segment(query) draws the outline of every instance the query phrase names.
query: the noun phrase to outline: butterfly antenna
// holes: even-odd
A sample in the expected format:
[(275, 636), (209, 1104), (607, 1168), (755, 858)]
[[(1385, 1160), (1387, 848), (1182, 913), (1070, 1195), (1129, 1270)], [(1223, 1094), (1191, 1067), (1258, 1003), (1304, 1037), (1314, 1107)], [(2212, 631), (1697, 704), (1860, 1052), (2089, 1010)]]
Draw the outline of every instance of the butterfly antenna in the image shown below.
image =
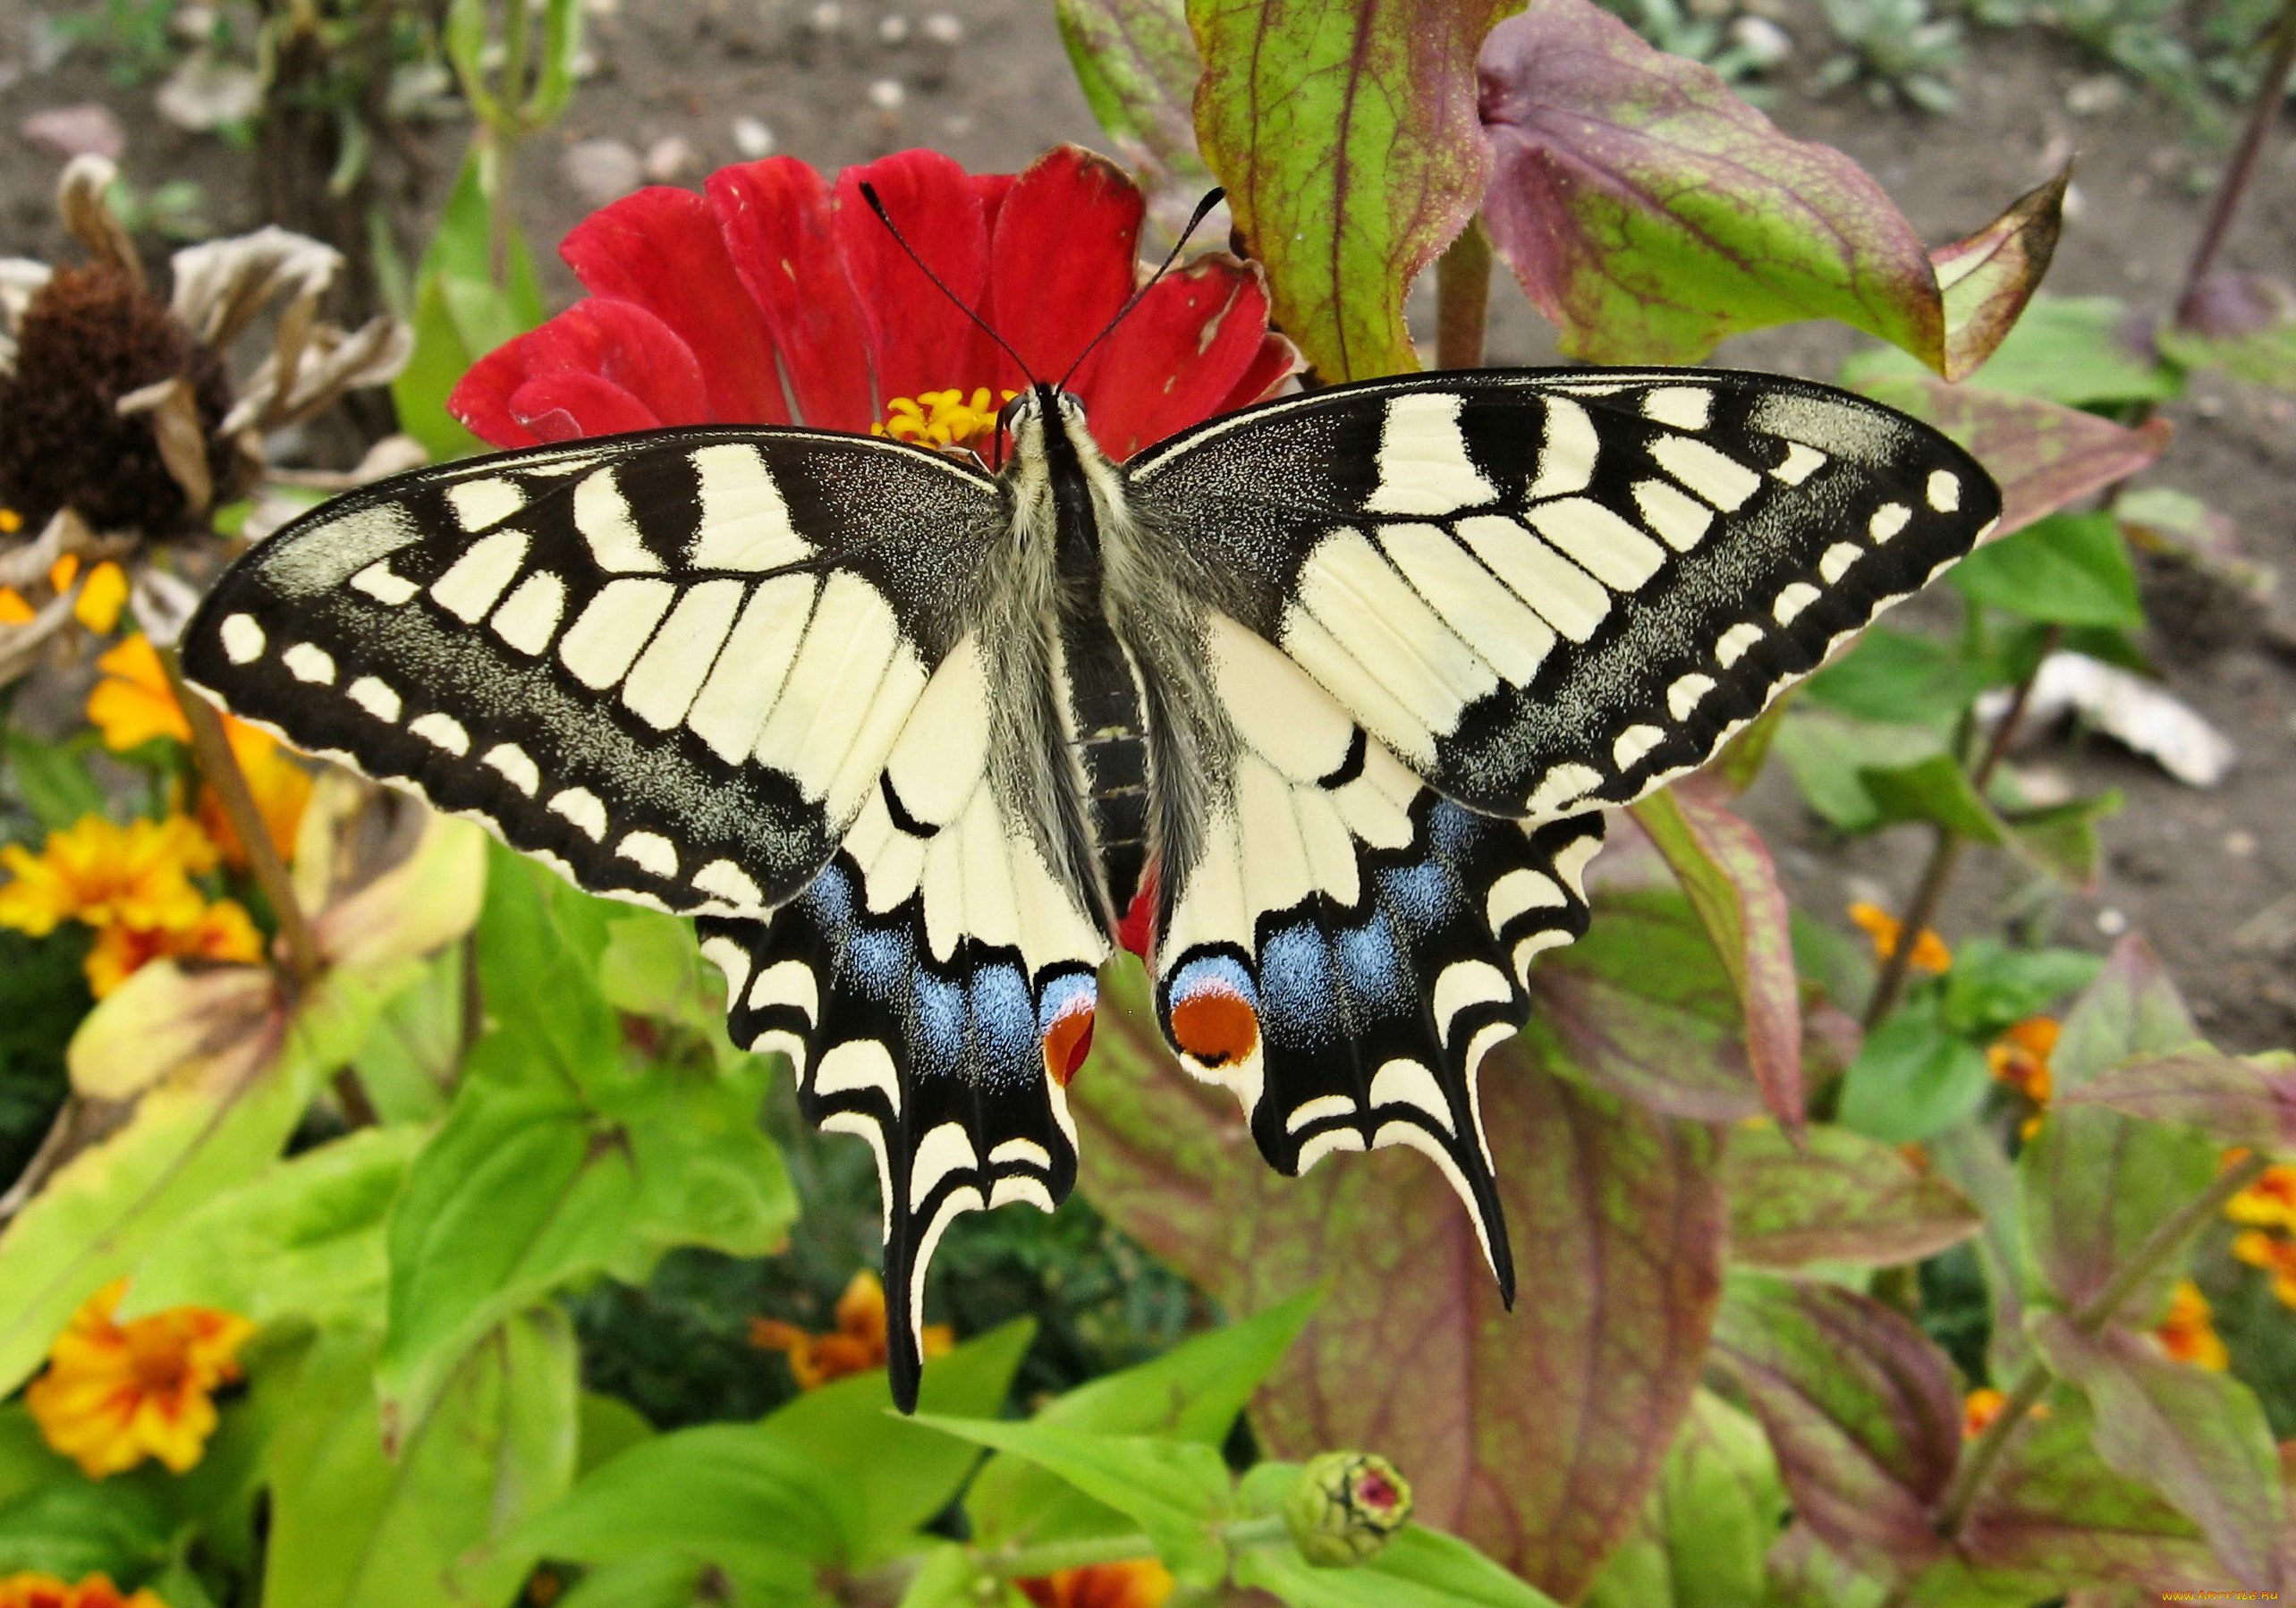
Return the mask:
[(1027, 363), (1004, 338), (962, 298), (927, 264), (892, 221), (873, 184), (863, 181), (858, 187), (864, 200), (911, 261), (952, 303), (1007, 354), (1033, 386), (1037, 382)]
[(1224, 189), (1216, 187), (1201, 199), (1166, 258), (1137, 291), (1103, 330), (1085, 347), (1061, 378), (1058, 388), (1065, 390), (1068, 381), (1095, 350), (1130, 315), (1156, 284), (1171, 270), (1191, 237), (1212, 210), (1224, 199)]

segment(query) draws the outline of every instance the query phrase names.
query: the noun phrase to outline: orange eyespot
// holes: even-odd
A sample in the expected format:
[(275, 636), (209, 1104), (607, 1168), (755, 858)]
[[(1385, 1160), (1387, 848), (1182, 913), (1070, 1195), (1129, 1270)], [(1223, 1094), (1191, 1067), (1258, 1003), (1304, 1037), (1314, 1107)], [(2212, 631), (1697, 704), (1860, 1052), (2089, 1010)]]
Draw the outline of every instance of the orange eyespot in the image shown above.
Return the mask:
[(1072, 1011), (1057, 1019), (1043, 1037), (1043, 1049), (1047, 1075), (1058, 1085), (1064, 1088), (1087, 1060), (1092, 1044), (1095, 1013), (1088, 1009)]
[(1250, 1056), (1258, 1041), (1258, 1026), (1255, 1011), (1244, 1000), (1223, 989), (1207, 989), (1176, 1003), (1171, 1010), (1170, 1025), (1173, 1039), (1182, 1050), (1205, 1065), (1216, 1067), (1241, 1062)]

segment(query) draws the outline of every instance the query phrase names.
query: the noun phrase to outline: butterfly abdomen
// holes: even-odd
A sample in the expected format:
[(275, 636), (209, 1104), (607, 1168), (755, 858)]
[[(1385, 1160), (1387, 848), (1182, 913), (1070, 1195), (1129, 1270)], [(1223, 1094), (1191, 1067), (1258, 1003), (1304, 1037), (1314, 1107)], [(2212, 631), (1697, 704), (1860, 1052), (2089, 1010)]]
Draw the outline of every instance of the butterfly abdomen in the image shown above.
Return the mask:
[(1132, 664), (1097, 609), (1089, 614), (1072, 614), (1063, 622), (1062, 646), (1072, 744), (1084, 778), (1091, 827), (1113, 911), (1128, 910), (1139, 889), (1147, 860), (1149, 829), (1148, 752), (1140, 690)]

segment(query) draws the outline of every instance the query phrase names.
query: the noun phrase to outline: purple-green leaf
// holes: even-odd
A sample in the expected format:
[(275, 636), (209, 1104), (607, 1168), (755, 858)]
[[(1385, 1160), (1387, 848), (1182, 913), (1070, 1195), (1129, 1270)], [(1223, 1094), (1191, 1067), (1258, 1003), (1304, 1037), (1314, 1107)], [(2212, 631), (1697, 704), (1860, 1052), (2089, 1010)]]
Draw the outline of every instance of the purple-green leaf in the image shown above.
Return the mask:
[(1147, 1014), (1139, 971), (1127, 966), (1104, 988), (1095, 1054), (1069, 1091), (1080, 1130), (1083, 1191), (1110, 1218), (1237, 1312), (1255, 1312), (1327, 1276), (1331, 1293), (1258, 1400), (1254, 1422), (1268, 1448), (1284, 1457), (1352, 1445), (1389, 1454), (1414, 1483), (1419, 1519), (1462, 1536), (1559, 1599), (1573, 1599), (1638, 1514), (1698, 1380), (1719, 1284), (1724, 1226), (1715, 1134), (1555, 1077), (1514, 1047), (1494, 1052), (1482, 1071), (1482, 1111), (1519, 1258), (1516, 1309), (1504, 1311), (1464, 1209), (1426, 1159), (1398, 1150), (1328, 1159), (1303, 1180), (1278, 1178), (1259, 1159), (1228, 1093), (1196, 1082), (1173, 1064)]
[(2001, 216), (1978, 233), (1930, 252), (1942, 295), (1945, 324), (1944, 375), (1949, 381), (1963, 380), (1980, 367), (2005, 338), (2046, 273), (2061, 233), (2063, 199), (2071, 180), (2070, 163), (2055, 177), (2015, 200)]
[(1212, 179), (1196, 148), (1192, 106), (1201, 66), (1182, 0), (1055, 0), (1055, 9), (1063, 38), (1087, 102), (1123, 158), (1140, 180), (1160, 219), (1176, 231)]
[(1943, 370), (1946, 323), (1935, 271), (1919, 237), (1871, 178), (1839, 150), (1787, 138), (1705, 65), (1656, 50), (1590, 0), (1534, 0), (1523, 14), (1494, 29), (1480, 57), (1481, 114), (1497, 162), (1483, 216), (1495, 245), (1572, 357), (1597, 361), (1695, 362), (1729, 334), (1783, 323), (1832, 317), (1873, 334)]
[[(2034, 1270), (2063, 1305), (2071, 1308), (2101, 1291), (2157, 1225), (2205, 1188), (2218, 1170), (2217, 1146), (2204, 1134), (2140, 1121), (2099, 1104), (2069, 1098), (2106, 1069), (2134, 1057), (2184, 1048), (2197, 1037), (2181, 999), (2148, 944), (2133, 934), (2117, 944), (2105, 969), (2069, 1012), (2050, 1063), (2060, 1101), (2017, 1160)], [(2139, 1322), (2161, 1308), (2180, 1268), (2173, 1257), (2133, 1292), (2122, 1311)]]
[(2142, 1337), (2115, 1324), (2095, 1335), (2085, 1334), (2061, 1314), (2045, 1314), (2035, 1320), (2030, 1332), (2035, 1344), (2055, 1372), (2083, 1391), (2096, 1412), (2094, 1443), (2102, 1459), (2116, 1471), (2157, 1492), (2198, 1523), (2226, 1570), (2249, 1590), (2277, 1592), (2282, 1583), (2275, 1543), (2283, 1514), (2277, 1452), (2261, 1406), (2246, 1386), (2227, 1375), (2168, 1359)]
[(1917, 1261), (1978, 1233), (1984, 1220), (1966, 1198), (1936, 1172), (1918, 1169), (1895, 1149), (1831, 1123), (1808, 1129), (1800, 1149), (1775, 1127), (1746, 1127), (1733, 1131), (1723, 1177), (1731, 1208), (1733, 1260), (1741, 1265), (1786, 1271), (1820, 1260), (1883, 1265)]
[(1787, 901), (1770, 856), (1755, 828), (1700, 790), (1678, 786), (1654, 793), (1632, 807), (1633, 814), (1674, 872), (1730, 977), (1743, 1012), (1746, 1057), (1769, 1112), (1792, 1130), (1803, 1124), (1802, 1037), (1799, 981), (1792, 949)]
[(2269, 1152), (2296, 1151), (2296, 1056), (2282, 1050), (2245, 1057), (2224, 1056), (2199, 1046), (2188, 1053), (2142, 1060), (2105, 1072), (2063, 1097), (2068, 1104), (2091, 1103), (2151, 1121), (2182, 1124), (2203, 1130), (2216, 1142)]
[(1598, 894), (1593, 926), (1580, 943), (1543, 958), (1532, 978), (1533, 1015), (1525, 1037), (1548, 1057), (1586, 1080), (1671, 1116), (1730, 1121), (1764, 1113), (1762, 1092), (1747, 1061), (1742, 1017), (1732, 979), (1689, 900), (1671, 889), (1642, 889)]
[(1490, 177), (1491, 153), (1476, 123), (1475, 55), (1495, 21), (1516, 9), (1518, 0), (1190, 0), (1187, 10), (1205, 69), (1195, 97), (1195, 125), (1205, 157), (1228, 191), (1228, 203), (1254, 257), (1267, 269), (1274, 317), (1322, 378), (1336, 382), (1412, 371), (1419, 367), (1402, 314), (1404, 292), (1473, 216)]
[(2145, 1485), (2114, 1472), (2099, 1456), (2093, 1439), (2095, 1418), (2080, 1395), (2061, 1386), (2018, 1426), (1979, 1491), (1961, 1530), (1961, 1552), (1979, 1566), (2029, 1573), (2051, 1590), (2141, 1579), (2149, 1588), (2148, 1601), (2165, 1590), (2222, 1587), (2224, 1572), (2190, 1519)]
[(2135, 430), (2055, 402), (1970, 385), (1951, 385), (1929, 377), (1877, 374), (1857, 384), (1864, 394), (1932, 425), (1976, 455), (2002, 488), (2004, 505), (1995, 536), (2012, 533), (2047, 515), (2079, 504), (2149, 465), (2165, 448), (2173, 431), (2165, 420), (2153, 419)]
[(1889, 1307), (1837, 1286), (1741, 1273), (1733, 1275), (1714, 1334), (1713, 1358), (1736, 1383), (1767, 1432), (1798, 1517), (1826, 1545), (1861, 1566), (1909, 1576), (1939, 1557), (1944, 1548), (1931, 1524), (1931, 1511), (1951, 1479), (1960, 1451), (1962, 1407), (1951, 1363), (1911, 1321)]

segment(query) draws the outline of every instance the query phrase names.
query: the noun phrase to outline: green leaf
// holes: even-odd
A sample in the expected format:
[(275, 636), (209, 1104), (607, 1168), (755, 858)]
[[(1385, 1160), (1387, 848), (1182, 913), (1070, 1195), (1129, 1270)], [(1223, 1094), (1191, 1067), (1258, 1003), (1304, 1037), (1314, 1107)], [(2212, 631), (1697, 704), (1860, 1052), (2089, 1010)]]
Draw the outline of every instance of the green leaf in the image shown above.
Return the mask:
[(1718, 1397), (1701, 1389), (1680, 1426), (1661, 1475), (1639, 1519), (1582, 1602), (1586, 1608), (1760, 1608), (1764, 1596), (1766, 1554), (1785, 1517), (1786, 1504), (1775, 1462), (1758, 1424)]
[(2004, 496), (1999, 533), (2016, 532), (2048, 514), (2081, 504), (2148, 466), (2167, 447), (2173, 430), (2165, 419), (2154, 419), (2135, 429), (2044, 398), (2012, 394), (1977, 385), (1948, 385), (1906, 360), (1902, 375), (1860, 372), (1853, 388), (1934, 426), (1973, 453), (1993, 476)]
[(1945, 317), (1935, 272), (1919, 237), (1871, 178), (1839, 150), (1787, 139), (1702, 64), (1657, 52), (1589, 0), (1534, 0), (1523, 15), (1495, 30), (1480, 60), (1483, 119), (1497, 160), (1483, 216), (1493, 242), (1573, 358), (1599, 362), (1697, 362), (1731, 333), (1817, 317), (1838, 318), (1904, 348), (1933, 368), (1944, 364)]
[[(894, 1411), (886, 1375), (873, 1370), (802, 1393), (761, 1421), (759, 1430), (811, 1458), (853, 1497), (852, 1527), (843, 1538), (846, 1563), (862, 1569), (914, 1550), (919, 1528), (946, 1507), (979, 1459), (969, 1450)], [(1036, 1334), (1033, 1320), (1018, 1320), (969, 1341), (931, 1364), (920, 1393), (919, 1409), (965, 1417), (986, 1417), (1002, 1408), (1019, 1365)]]
[(1949, 1029), (1976, 1038), (1990, 1038), (2019, 1021), (2042, 1012), (2095, 981), (2104, 963), (2101, 958), (2085, 951), (2066, 948), (2012, 949), (1992, 938), (1978, 937), (1961, 944), (1944, 980), (1941, 1018)]
[[(1234, 1584), (1269, 1593), (1292, 1608), (1555, 1608), (1555, 1601), (1453, 1536), (1417, 1524), (1408, 1524), (1369, 1561), (1353, 1568), (1321, 1568), (1309, 1564), (1288, 1540), (1239, 1549), (1234, 1560)], [(1252, 1474), (1277, 1477), (1286, 1487), (1298, 1465), (1260, 1464)], [(1264, 1488), (1278, 1482), (1270, 1477), (1257, 1482)]]
[[(0, 1316), (0, 1389), (12, 1390), (38, 1367), (53, 1339), (86, 1297), (132, 1267), (165, 1230), (212, 1197), (257, 1174), (275, 1155), (306, 1105), (313, 1079), (310, 1065), (292, 1046), (278, 1054), (259, 1037), (220, 1055), (180, 1068), (140, 1097), (122, 1129), (80, 1152), (55, 1174), (0, 1234), (0, 1288), (11, 1292)], [(83, 1034), (148, 974), (164, 986), (171, 962), (149, 965), (103, 1003), (82, 1028)]]
[(1981, 1103), (1991, 1080), (1982, 1051), (1944, 1026), (1934, 994), (1925, 993), (1908, 1001), (1868, 1035), (1844, 1078), (1840, 1105), (1841, 1122), (1854, 1131), (1889, 1146), (1924, 1140), (1970, 1116)]
[(1860, 771), (1859, 781), (1877, 807), (1880, 822), (1929, 821), (1971, 841), (1998, 846), (2008, 842), (2007, 830), (1989, 804), (1978, 794), (1958, 757), (1941, 752), (1903, 766), (1869, 766)]
[(2015, 846), (2023, 857), (2070, 886), (2093, 892), (2102, 865), (2098, 824), (2121, 813), (2126, 800), (2116, 787), (2096, 795), (2039, 809), (2011, 810), (2004, 816)]
[(1951, 1127), (1924, 1143), (1935, 1168), (1979, 1207), (1984, 1226), (1973, 1247), (1985, 1278), (1992, 1317), (1986, 1354), (1986, 1369), (1992, 1378), (2011, 1378), (2027, 1358), (2023, 1321), (2030, 1278), (2021, 1202), (2014, 1167), (1991, 1129), (1974, 1119)]
[(580, 1394), (577, 1409), (578, 1479), (636, 1443), (653, 1437), (657, 1432), (643, 1415), (621, 1398), (586, 1389)]
[(1104, 1435), (1043, 1424), (958, 1418), (919, 1413), (917, 1422), (1034, 1461), (1100, 1502), (1128, 1515), (1148, 1534), (1159, 1556), (1182, 1585), (1209, 1588), (1226, 1576), (1227, 1551), (1212, 1528), (1231, 1511), (1230, 1480), (1218, 1450), (1197, 1442), (1176, 1442), (1144, 1436)]
[(208, 1306), (236, 1312), (261, 1324), (286, 1316), (380, 1327), (385, 1273), (384, 1222), (413, 1156), (428, 1136), (419, 1128), (402, 1126), (364, 1130), (275, 1164), (263, 1175), (218, 1195), (171, 1227), (141, 1261), (117, 1316), (127, 1318), (180, 1306)]
[(2062, 1315), (2048, 1312), (2035, 1319), (2030, 1336), (2053, 1370), (2085, 1392), (2097, 1418), (2093, 1439), (2097, 1451), (2114, 1469), (2156, 1490), (2197, 1522), (2234, 1581), (2253, 1590), (2277, 1589), (2280, 1580), (2275, 1549), (2284, 1521), (2281, 1473), (2272, 1434), (2255, 1395), (2232, 1376), (2175, 1362), (2161, 1355), (2148, 1340), (2115, 1325), (2096, 1335), (2084, 1334)]
[[(1213, 1446), (1222, 1445), (1250, 1396), (1282, 1359), (1322, 1298), (1319, 1291), (1308, 1291), (1236, 1323), (1193, 1338), (1159, 1358), (1085, 1384), (1048, 1403), (1034, 1416), (1039, 1425), (1109, 1434), (1152, 1435)], [(966, 1507), (976, 1536), (983, 1545), (1032, 1545), (1083, 1536), (1114, 1533), (1126, 1528), (1121, 1515), (1025, 1460), (999, 1455), (984, 1466), (967, 1492)]]
[[(2172, 401), (2183, 394), (2182, 374), (2175, 365), (2156, 360), (2131, 339), (2131, 312), (2125, 304), (2110, 298), (2034, 297), (1978, 376), (1987, 391), (2042, 399), (2071, 407), (2103, 406), (2145, 401)], [(1911, 359), (1884, 348), (1858, 353), (1843, 366), (1843, 384), (1872, 394), (1870, 381), (1913, 377), (1921, 371)]]
[(72, 1582), (100, 1570), (121, 1581), (140, 1578), (159, 1566), (167, 1556), (172, 1521), (166, 1505), (148, 1485), (116, 1480), (100, 1483), (80, 1478), (74, 1471), (69, 1477), (32, 1489), (0, 1505), (0, 1578), (21, 1571), (50, 1574)]
[(2053, 515), (1976, 551), (1951, 571), (1951, 581), (1970, 598), (2031, 620), (2071, 625), (2136, 629), (2145, 621), (2135, 579), (2119, 527), (2109, 512)]
[(608, 936), (607, 906), (532, 860), (490, 843), (486, 901), (477, 932), (480, 984), (490, 1031), (473, 1053), (473, 1075), (496, 1073), (578, 1090), (605, 1081), (620, 1070), (620, 1033), (612, 1008), (603, 996), (598, 980)]
[[(2060, 1304), (2071, 1308), (2100, 1291), (2156, 1227), (2207, 1186), (2218, 1169), (2217, 1146), (2203, 1133), (2151, 1124), (2097, 1104), (2065, 1102), (2106, 1068), (2135, 1057), (2185, 1048), (2198, 1037), (2181, 999), (2149, 947), (2133, 935), (2117, 945), (2101, 975), (2069, 1013), (2051, 1059), (2052, 1077), (2060, 1102), (2017, 1158), (2025, 1220), (2035, 1272)], [(2162, 1308), (2179, 1270), (2173, 1258), (2131, 1296), (2121, 1314), (2141, 1325)]]
[(1252, 254), (1267, 270), (1274, 322), (1296, 342), (1318, 376), (1332, 382), (1409, 372), (1419, 367), (1402, 316), (1403, 292), (1477, 212), (1492, 171), (1490, 152), (1477, 125), (1476, 55), (1495, 21), (1515, 8), (1514, 0), (1428, 0), (1417, 5), (1328, 5), (1314, 0), (1189, 0), (1188, 14), (1204, 64), (1195, 105), (1198, 138)]
[(1865, 631), (1851, 652), (1812, 676), (1802, 691), (1805, 699), (1862, 722), (1932, 724), (1955, 718), (1995, 679), (1989, 665), (1971, 660), (1958, 643), (1876, 627)]
[(377, 1379), (393, 1424), (420, 1405), (470, 1340), (511, 1311), (583, 1274), (603, 1272), (641, 1284), (661, 1253), (675, 1244), (704, 1244), (739, 1256), (777, 1249), (796, 1203), (777, 1152), (754, 1124), (763, 1087), (667, 1066), (656, 1068), (609, 1113), (560, 1091), (468, 1079), (436, 1137), (415, 1161), (389, 1225), (389, 1326)]
[(1733, 1260), (1741, 1265), (1785, 1271), (1818, 1262), (1889, 1265), (1921, 1259), (1969, 1239), (1983, 1227), (1982, 1216), (1965, 1197), (1936, 1173), (1917, 1169), (1896, 1149), (1843, 1127), (1821, 1123), (1808, 1129), (1799, 1148), (1774, 1126), (1742, 1127), (1733, 1133), (1723, 1177), (1731, 1209)]
[(8, 796), (25, 809), (47, 831), (63, 830), (89, 815), (105, 816), (106, 800), (102, 788), (86, 768), (73, 747), (60, 741), (45, 741), (12, 728), (0, 735), (1, 751), (4, 753)]
[(1868, 769), (1901, 767), (1947, 752), (1946, 738), (1929, 725), (1851, 721), (1826, 710), (1803, 706), (1788, 717), (1780, 729), (1775, 744), (1805, 802), (1820, 816), (1843, 831), (1866, 832), (1884, 825), (1883, 810), (1865, 784), (1864, 774)]
[(1930, 1511), (1951, 1478), (1961, 1450), (1961, 1399), (1950, 1363), (1909, 1319), (1880, 1303), (1842, 1288), (1734, 1273), (1715, 1332), (1713, 1355), (1764, 1425), (1797, 1516), (1826, 1543), (1853, 1557), (1878, 1557), (1908, 1572), (1939, 1557), (1944, 1546), (1930, 1524)]
[[(984, 1599), (984, 1576), (970, 1549), (962, 1545), (945, 1543), (928, 1552), (898, 1602), (897, 1608), (979, 1608)], [(1012, 1594), (1008, 1587), (1004, 1595), (1009, 1603)]]
[[(1459, 1534), (1540, 1588), (1567, 1599), (1592, 1578), (1620, 1516), (1639, 1506), (1696, 1384), (1716, 1287), (1724, 1231), (1715, 1136), (1703, 1123), (1671, 1120), (1555, 1073), (1523, 1042), (1495, 1051), (1482, 1070), (1482, 1113), (1518, 1256), (1518, 1297), (1512, 1316), (1503, 1309), (1466, 1212), (1431, 1164), (1399, 1149), (1331, 1159), (1296, 1181), (1236, 1163), (1252, 1152), (1232, 1096), (1177, 1072), (1146, 1009), (1141, 973), (1126, 964), (1104, 985), (1094, 1058), (1072, 1086), (1086, 1195), (1117, 1225), (1199, 1283), (1231, 1312), (1258, 1312), (1328, 1276), (1331, 1293), (1255, 1401), (1253, 1427), (1275, 1456), (1306, 1455), (1330, 1446), (1377, 1447), (1411, 1475), (1421, 1518)], [(1740, 1054), (1727, 982), (1683, 900), (1664, 895), (1723, 1011), (1701, 1054)], [(1644, 962), (1652, 987), (1673, 986), (1665, 966)]]
[(2163, 357), (2189, 368), (2220, 367), (2236, 380), (2296, 392), (2296, 296), (2284, 285), (2258, 275), (2218, 273), (2203, 281), (2195, 296), (2197, 320), (2165, 319), (2155, 334)]
[(383, 1121), (387, 1123), (428, 1123), (444, 1115), (462, 1060), (466, 954), (462, 946), (453, 944), (423, 964), (420, 974), (387, 1001), (352, 1059), (352, 1066)]
[(445, 1382), (431, 1414), (402, 1436), (396, 1459), (386, 1458), (372, 1384), (373, 1336), (349, 1331), (325, 1335), (304, 1371), (295, 1407), (273, 1443), (267, 1460), (272, 1503), (262, 1600), (309, 1608), (459, 1608), (468, 1601), (450, 1584), (450, 1572), (466, 1551), (502, 1536), (556, 1501), (571, 1485), (575, 1456), (576, 1348), (570, 1323), (555, 1308), (540, 1308), (516, 1315), (470, 1350)]
[(1741, 818), (1696, 790), (1677, 787), (1653, 793), (1631, 808), (1637, 820), (1676, 875), (1731, 977), (1743, 1016), (1746, 1058), (1771, 1114), (1792, 1129), (1803, 1121), (1802, 1037), (1799, 981), (1793, 961), (1786, 897), (1759, 834)]
[(411, 321), (415, 342), (406, 364), (390, 385), (400, 429), (419, 442), (436, 463), (486, 452), (489, 446), (447, 410), (446, 400), (477, 358), (464, 343), (447, 303), (445, 279), (436, 275), (419, 281)]

